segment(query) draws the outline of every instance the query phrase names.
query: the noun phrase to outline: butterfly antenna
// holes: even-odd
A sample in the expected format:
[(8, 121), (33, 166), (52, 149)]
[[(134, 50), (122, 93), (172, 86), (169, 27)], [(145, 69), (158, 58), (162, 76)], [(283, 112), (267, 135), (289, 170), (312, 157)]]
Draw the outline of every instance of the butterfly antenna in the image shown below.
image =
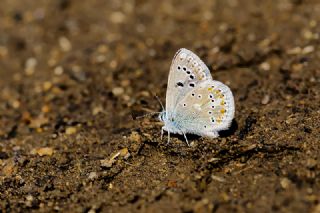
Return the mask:
[[(144, 115), (138, 116), (132, 119), (135, 119), (133, 120), (139, 119), (150, 116), (155, 114), (159, 114), (163, 112), (150, 112), (152, 113), (148, 113)], [(154, 93), (154, 98), (155, 96), (158, 102), (159, 102), (161, 106), (163, 111), (165, 111), (165, 109), (159, 97), (155, 94)]]
[(155, 114), (159, 114), (162, 112), (150, 112), (152, 113), (147, 113), (147, 114), (135, 117), (134, 120), (139, 119), (150, 116)]
[(154, 95), (160, 104), (162, 108), (163, 111), (165, 111), (165, 109), (159, 97), (155, 94)]

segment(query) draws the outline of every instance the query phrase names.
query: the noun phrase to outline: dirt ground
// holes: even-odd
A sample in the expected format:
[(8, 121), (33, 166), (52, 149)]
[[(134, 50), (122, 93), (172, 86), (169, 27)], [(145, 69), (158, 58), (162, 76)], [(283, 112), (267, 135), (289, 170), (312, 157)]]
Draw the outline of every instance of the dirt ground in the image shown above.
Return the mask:
[[(90, 0), (83, 1), (69, 0), (1, 0), (0, 12), (0, 204), (1, 212), (243, 212), (320, 212), (320, 0), (228, 0), (202, 1)], [(160, 141), (161, 124), (156, 116), (139, 119), (133, 119), (139, 115), (162, 110), (153, 94), (157, 94), (164, 103), (169, 67), (174, 54), (181, 47), (188, 48), (200, 56), (210, 69), (214, 79), (224, 82), (232, 89), (235, 98), (236, 114), (230, 130), (221, 133), (222, 137), (210, 139), (188, 135), (192, 147), (188, 147), (182, 136), (173, 136), (170, 144), (166, 145), (166, 137)]]

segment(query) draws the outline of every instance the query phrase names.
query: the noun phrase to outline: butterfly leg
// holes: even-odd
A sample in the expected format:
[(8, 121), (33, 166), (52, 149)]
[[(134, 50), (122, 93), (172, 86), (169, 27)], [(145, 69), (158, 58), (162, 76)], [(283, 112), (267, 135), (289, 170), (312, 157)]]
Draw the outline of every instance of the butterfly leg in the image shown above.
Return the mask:
[(190, 145), (187, 138), (185, 133), (183, 132), (184, 137), (188, 146), (190, 147)]
[(161, 129), (161, 142), (163, 138), (164, 128), (163, 126)]
[(170, 131), (168, 131), (168, 140), (166, 145), (168, 145), (170, 142)]

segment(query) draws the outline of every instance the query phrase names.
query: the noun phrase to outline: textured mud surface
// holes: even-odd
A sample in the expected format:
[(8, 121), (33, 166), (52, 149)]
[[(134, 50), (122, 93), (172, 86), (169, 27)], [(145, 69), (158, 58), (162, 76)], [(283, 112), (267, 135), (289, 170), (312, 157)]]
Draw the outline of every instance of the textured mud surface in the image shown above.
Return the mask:
[[(0, 10), (0, 205), (2, 212), (43, 212), (54, 211), (71, 212), (303, 212), (320, 213), (320, 144), (319, 139), (320, 93), (320, 2), (316, 0), (291, 0), (271, 1), (250, 0), (182, 1), (146, 1), (142, 0), (78, 1), (64, 0), (34, 1), (2, 0)], [(174, 136), (169, 145), (160, 140), (161, 125), (155, 117), (134, 120), (133, 117), (162, 109), (152, 94), (157, 94), (164, 102), (168, 72), (173, 55), (181, 47), (189, 48), (200, 56), (209, 67), (214, 78), (229, 85), (235, 95), (236, 115), (232, 128), (216, 140), (189, 136), (192, 146), (187, 147), (182, 136)]]

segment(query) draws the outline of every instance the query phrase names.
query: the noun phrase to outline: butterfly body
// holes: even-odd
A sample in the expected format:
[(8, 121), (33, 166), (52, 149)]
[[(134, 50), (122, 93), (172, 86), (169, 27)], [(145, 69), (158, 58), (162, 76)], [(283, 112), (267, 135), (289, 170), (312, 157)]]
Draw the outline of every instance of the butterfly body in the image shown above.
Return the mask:
[(234, 100), (231, 90), (225, 85), (218, 81), (212, 80), (211, 73), (205, 64), (192, 52), (186, 49), (182, 48), (175, 55), (170, 68), (166, 98), (166, 109), (159, 115), (159, 119), (164, 123), (162, 130), (168, 131), (168, 136), (170, 136), (170, 133), (183, 134), (187, 142), (186, 134), (188, 133), (214, 138), (219, 136), (218, 131), (224, 130), (229, 127), (234, 116)]
[(185, 130), (186, 129), (182, 129), (182, 128), (177, 121), (175, 121), (174, 117), (170, 118), (168, 118), (166, 112), (164, 111), (165, 112), (161, 112), (159, 116), (160, 122), (161, 120), (164, 124), (163, 128), (162, 129), (168, 132), (170, 132), (174, 134), (180, 134), (182, 135)]

